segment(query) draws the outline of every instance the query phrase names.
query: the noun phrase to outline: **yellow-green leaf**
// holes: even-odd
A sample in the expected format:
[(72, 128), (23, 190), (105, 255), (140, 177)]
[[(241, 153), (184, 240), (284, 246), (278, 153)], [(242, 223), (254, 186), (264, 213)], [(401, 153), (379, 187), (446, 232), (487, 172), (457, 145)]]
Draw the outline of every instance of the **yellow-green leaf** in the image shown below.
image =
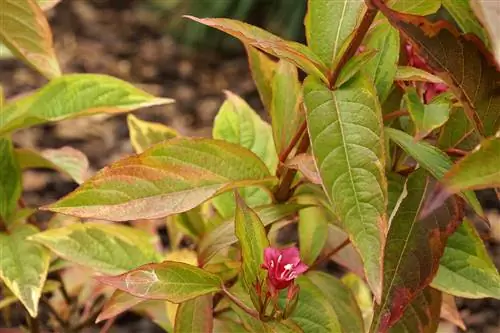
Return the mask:
[(221, 18), (198, 18), (191, 16), (184, 16), (187, 18), (225, 32), (238, 39), (247, 45), (250, 45), (276, 57), (289, 61), (309, 74), (314, 75), (327, 83), (326, 74), (327, 70), (325, 65), (316, 54), (303, 44), (285, 40), (262, 29), (236, 20)]
[(344, 43), (355, 29), (358, 24), (362, 13), (366, 8), (362, 0), (342, 0), (338, 1), (324, 0), (308, 0), (308, 10), (305, 21), (307, 42), (312, 51), (317, 54), (323, 63), (331, 70), (335, 61), (341, 57), (341, 49)]
[(131, 143), (136, 153), (141, 153), (148, 148), (153, 145), (178, 136), (178, 133), (174, 130), (162, 124), (158, 123), (145, 121), (138, 118), (131, 114), (127, 115), (127, 123), (130, 135)]
[(492, 297), (500, 299), (500, 276), (487, 251), (484, 244), (471, 222), (465, 219), (462, 224), (452, 236), (448, 239), (444, 253), (440, 261), (440, 266), (437, 274), (432, 283), (433, 287), (447, 293), (457, 296), (468, 298), (477, 298)]
[(118, 113), (125, 112), (148, 106), (168, 104), (174, 100), (163, 98), (157, 98), (143, 91), (124, 81), (110, 76), (94, 74), (71, 74), (56, 78), (39, 90), (24, 97), (15, 100), (5, 106), (0, 121), (0, 135), (30, 126), (82, 116), (86, 116), (99, 113)]
[[(221, 107), (214, 121), (213, 136), (216, 139), (227, 141), (241, 146), (248, 149), (257, 155), (267, 166), (271, 174), (274, 174), (278, 162), (278, 158), (273, 143), (271, 126), (260, 118), (258, 114), (242, 99), (238, 96), (230, 92), (226, 92), (227, 99)], [(240, 194), (251, 207), (272, 203), (269, 193), (262, 189), (257, 187), (247, 187), (239, 190)], [(234, 215), (235, 208), (234, 193), (223, 193), (213, 199), (213, 203), (216, 208), (223, 218), (228, 218)]]
[(277, 66), (277, 62), (270, 59), (270, 57), (258, 49), (254, 47), (246, 45), (245, 47), (247, 52), (248, 60), (252, 76), (264, 107), (268, 112), (271, 108), (272, 95), (272, 82), (275, 70)]
[(148, 218), (158, 218), (190, 210), (217, 194), (238, 186), (255, 185), (275, 182), (264, 163), (248, 150), (236, 145), (224, 141), (205, 139), (175, 138), (156, 145), (139, 155), (125, 158), (107, 167), (88, 180), (75, 191), (45, 209), (70, 215), (120, 221)]
[(6, 223), (11, 218), (17, 206), (17, 202), (21, 194), (22, 189), (21, 176), (21, 172), (19, 164), (16, 158), (12, 143), (9, 137), (0, 137), (0, 214), (0, 218)]
[(387, 203), (383, 131), (381, 108), (371, 82), (359, 75), (339, 89), (331, 91), (314, 77), (308, 77), (304, 84), (304, 97), (308, 112), (307, 118), (313, 153), (327, 194), (343, 226), (362, 257), (367, 278), (372, 289), (378, 300), (381, 292), (380, 259), (382, 248), (384, 231), (387, 227), (386, 207)]
[(387, 5), (396, 11), (414, 15), (425, 16), (430, 15), (436, 13), (439, 9), (441, 5), (441, 0), (415, 0), (410, 2), (407, 0), (387, 0)]
[(174, 333), (186, 333), (190, 332), (203, 333), (212, 333), (213, 327), (213, 312), (212, 307), (213, 299), (212, 295), (203, 295), (187, 301), (181, 304), (178, 309), (175, 320)]
[(177, 262), (166, 261), (156, 264), (148, 264), (120, 275), (116, 276), (102, 276), (97, 279), (103, 283), (124, 291), (132, 295), (143, 298), (150, 299), (166, 300), (178, 304), (203, 295), (219, 291), (222, 286), (222, 280), (214, 274), (209, 273), (198, 267), (183, 263)]
[(42, 10), (34, 0), (0, 0), (0, 35), (0, 39), (14, 54), (22, 59), (35, 69), (48, 78), (56, 77), (60, 75), (61, 71), (54, 51), (51, 30)]
[(30, 239), (45, 246), (62, 258), (106, 274), (118, 274), (145, 264), (158, 261), (158, 256), (153, 245), (153, 239), (149, 234), (127, 226), (108, 224), (102, 224), (89, 222), (84, 224), (79, 223), (60, 228), (52, 229), (34, 235)]
[(396, 72), (394, 79), (396, 81), (420, 81), (434, 83), (444, 83), (442, 79), (436, 76), (421, 69), (413, 67), (407, 66), (398, 66)]
[(30, 236), (35, 234), (39, 231), (32, 225), (21, 225), (13, 229), (9, 234), (0, 232), (0, 279), (21, 302), (32, 317), (36, 317), (38, 312), (38, 304), (47, 275), (49, 266), (50, 256), (49, 252), (39, 244), (33, 243), (26, 239)]
[(16, 157), (20, 165), (21, 169), (36, 168), (47, 168), (57, 170), (70, 176), (76, 183), (81, 184), (87, 177), (89, 163), (87, 157), (80, 151), (70, 147), (64, 147), (59, 149), (48, 149), (40, 152), (34, 150), (23, 148), (16, 149), (15, 152)]

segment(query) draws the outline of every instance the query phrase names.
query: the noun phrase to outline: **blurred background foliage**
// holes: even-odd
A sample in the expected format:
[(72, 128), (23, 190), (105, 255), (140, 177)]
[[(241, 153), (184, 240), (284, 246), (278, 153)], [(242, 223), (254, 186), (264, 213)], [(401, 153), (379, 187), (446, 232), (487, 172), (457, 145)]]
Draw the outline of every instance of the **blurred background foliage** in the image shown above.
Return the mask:
[(306, 10), (306, 1), (298, 0), (169, 0), (149, 0), (143, 4), (166, 19), (166, 32), (174, 36), (187, 46), (198, 49), (207, 47), (228, 52), (238, 52), (242, 49), (240, 42), (229, 36), (212, 28), (184, 19), (182, 15), (191, 15), (199, 17), (223, 17), (241, 20), (268, 30), (286, 39), (304, 42), (305, 38), (303, 20)]

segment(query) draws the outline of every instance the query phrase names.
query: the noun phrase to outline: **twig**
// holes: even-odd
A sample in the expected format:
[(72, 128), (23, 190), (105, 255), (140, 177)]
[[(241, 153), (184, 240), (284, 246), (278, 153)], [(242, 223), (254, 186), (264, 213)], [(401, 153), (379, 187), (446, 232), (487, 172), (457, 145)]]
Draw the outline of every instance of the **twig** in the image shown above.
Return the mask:
[(225, 286), (223, 286), (222, 289), (223, 293), (234, 303), (244, 311), (251, 316), (257, 319), (259, 319), (259, 313), (245, 305), (242, 301), (235, 296), (229, 292)]
[(448, 155), (462, 157), (467, 155), (468, 153), (469, 152), (459, 149), (453, 148), (449, 148), (444, 151), (448, 154)]
[(341, 57), (334, 70), (328, 79), (330, 90), (334, 87), (340, 73), (342, 69), (345, 65), (355, 54), (362, 42), (364, 38), (375, 18), (377, 14), (378, 10), (376, 7), (372, 6), (370, 1), (366, 0), (367, 9), (358, 28), (355, 30), (353, 38), (348, 47)]
[(118, 316), (115, 316), (106, 321), (106, 322), (101, 329), (99, 333), (107, 333), (108, 331), (111, 327)]
[(94, 323), (102, 309), (105, 299), (106, 299), (104, 295), (100, 295), (95, 301), (92, 307), (92, 309), (88, 316), (81, 322), (73, 327), (71, 330), (77, 332), (86, 327), (90, 325), (95, 324)]
[[(293, 181), (298, 170), (292, 169), (287, 169), (282, 179), (275, 192), (275, 197), (278, 202), (284, 202), (288, 200), (290, 196), (291, 192), (290, 188)], [(310, 144), (309, 136), (307, 130), (302, 138), (302, 139), (297, 148), (296, 155), (307, 152)]]
[(281, 153), (279, 157), (279, 162), (284, 163), (285, 162), (288, 156), (300, 139), (307, 128), (307, 122), (304, 120), (295, 134), (292, 138), (289, 144)]
[(349, 244), (350, 244), (350, 240), (351, 239), (347, 238), (339, 245), (329, 252), (329, 253), (315, 261), (307, 270), (311, 270), (315, 268), (328, 261), (329, 259), (340, 251)]
[(391, 120), (397, 118), (401, 116), (409, 115), (409, 112), (405, 110), (399, 110), (387, 114), (383, 116), (383, 120), (386, 121)]
[(68, 306), (70, 306), (73, 302), (72, 298), (70, 297), (63, 280), (60, 274), (56, 274), (54, 279), (60, 283), (60, 290), (63, 297)]
[(44, 304), (47, 309), (50, 313), (64, 330), (65, 330), (66, 332), (69, 327), (69, 323), (62, 318), (52, 305), (47, 298), (43, 297), (41, 299), (41, 303)]
[(40, 324), (37, 316), (34, 318), (30, 316), (32, 315), (27, 314), (27, 320), (29, 324), (30, 332), (33, 333), (40, 333)]

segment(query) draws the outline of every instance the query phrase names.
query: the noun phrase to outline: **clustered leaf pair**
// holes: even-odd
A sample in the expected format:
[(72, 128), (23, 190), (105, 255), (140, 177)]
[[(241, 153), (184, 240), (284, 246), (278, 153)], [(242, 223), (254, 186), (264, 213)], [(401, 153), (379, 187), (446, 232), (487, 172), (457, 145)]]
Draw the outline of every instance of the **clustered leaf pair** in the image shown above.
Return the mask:
[[(158, 99), (112, 77), (91, 75), (59, 75), (59, 70), (41, 71), (52, 80), (39, 91), (1, 106), (0, 135), (1, 167), (9, 172), (0, 174), (1, 253), (10, 254), (0, 259), (0, 277), (15, 302), (18, 298), (35, 318), (49, 269), (63, 276), (75, 276), (75, 265), (63, 266), (56, 257), (87, 268), (86, 272), (98, 273), (99, 287), (85, 284), (93, 293), (107, 296), (104, 306), (97, 297), (92, 304), (100, 312), (96, 321), (108, 320), (127, 310), (147, 315), (166, 330), (176, 332), (437, 332), (441, 317), (463, 328), (453, 296), (471, 298), (500, 297), (500, 276), (464, 208), (468, 205), (481, 222), (488, 219), (473, 190), (499, 187), (498, 155), (500, 157), (498, 73), (488, 50), (489, 40), (468, 1), (417, 1), (409, 8), (406, 1), (356, 0), (309, 0), (305, 21), (307, 46), (283, 39), (256, 27), (229, 19), (189, 18), (228, 33), (243, 42), (262, 102), (272, 121), (269, 125), (242, 99), (229, 91), (215, 119), (212, 138), (186, 138), (164, 125), (146, 122), (129, 114), (128, 125), (136, 155), (123, 158), (87, 179), (81, 176), (82, 158), (68, 164), (61, 156), (82, 156), (70, 150), (36, 153), (14, 147), (9, 135), (16, 130), (43, 123), (102, 112), (129, 111), (136, 108), (169, 103), (168, 99)], [(43, 209), (56, 213), (48, 229), (40, 231), (20, 203), (22, 165), (61, 169), (82, 183), (78, 189)], [(157, 227), (151, 232), (140, 230), (140, 222), (133, 222), (135, 227), (100, 222), (146, 220), (147, 224), (166, 223), (170, 244), (168, 250), (159, 245)], [(33, 259), (32, 271), (15, 272), (10, 268), (20, 262), (10, 249)], [(290, 240), (278, 240), (284, 226), (298, 224), (298, 250)], [(339, 277), (317, 270), (331, 258), (346, 272)], [(441, 9), (449, 13), (461, 31), (444, 21), (429, 21)], [(16, 45), (5, 28), (0, 33), (3, 43), (17, 51)], [(52, 47), (36, 51), (57, 65)], [(70, 316), (59, 324), (73, 329)], [(22, 0), (27, 9), (37, 5), (31, 0)], [(50, 34), (43, 35), (45, 45), (51, 45)], [(181, 240), (188, 240), (192, 247), (183, 249)], [(14, 21), (11, 10), (0, 14)], [(308, 75), (301, 83), (298, 68)], [(30, 14), (44, 22), (40, 11)], [(39, 69), (27, 54), (24, 59)], [(66, 292), (64, 283), (56, 288)]]

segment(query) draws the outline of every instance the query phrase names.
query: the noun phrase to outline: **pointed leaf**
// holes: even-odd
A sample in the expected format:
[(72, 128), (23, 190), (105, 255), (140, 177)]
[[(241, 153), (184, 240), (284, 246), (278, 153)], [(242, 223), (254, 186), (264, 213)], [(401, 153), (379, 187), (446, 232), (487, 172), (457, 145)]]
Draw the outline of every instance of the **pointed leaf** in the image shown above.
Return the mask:
[(264, 53), (256, 48), (251, 46), (245, 46), (247, 52), (248, 60), (252, 76), (264, 107), (267, 111), (271, 110), (272, 92), (272, 82), (275, 71), (277, 67), (277, 63)]
[[(449, 157), (437, 148), (424, 141), (420, 141), (416, 142), (411, 136), (399, 130), (391, 128), (385, 128), (386, 135), (412, 157), (425, 169), (435, 177), (436, 179), (441, 180), (451, 167), (452, 167), (453, 163)], [(463, 196), (479, 216), (484, 216), (484, 213), (480, 204), (474, 192), (470, 191), (465, 191)]]
[(419, 169), (410, 175), (406, 184), (407, 196), (403, 200), (392, 222), (388, 233), (384, 252), (383, 265), (383, 291), (379, 314), (374, 319), (372, 326), (372, 332), (378, 332), (376, 328), (382, 331), (397, 322), (401, 317), (406, 306), (429, 284), (436, 273), (448, 238), (461, 223), (463, 215), (462, 209), (456, 199), (452, 198), (432, 214), (423, 219), (419, 216), (424, 203), (428, 198), (433, 188), (426, 170)]
[(8, 234), (4, 233), (0, 233), (0, 279), (21, 302), (32, 317), (36, 317), (38, 312), (38, 304), (47, 275), (49, 266), (50, 254), (46, 249), (39, 245), (28, 241), (28, 237), (39, 232), (33, 225), (22, 225), (15, 228)]
[[(264, 322), (253, 317), (244, 311), (238, 306), (231, 302), (231, 308), (238, 316), (244, 329), (240, 329), (241, 332), (245, 332), (258, 333), (266, 332), (266, 328)], [(250, 296), (248, 292), (244, 287), (241, 279), (240, 279), (231, 287), (230, 292), (240, 300), (248, 307), (252, 308), (252, 301)]]
[(428, 104), (423, 104), (415, 88), (412, 87), (407, 89), (404, 98), (408, 111), (416, 127), (416, 139), (419, 140), (425, 137), (435, 129), (440, 127), (445, 124), (449, 117), (451, 106), (451, 102), (447, 97), (439, 96), (435, 98)]
[(105, 168), (87, 181), (75, 191), (45, 209), (70, 215), (120, 221), (139, 219), (158, 218), (190, 210), (215, 195), (235, 187), (270, 182), (274, 182), (265, 165), (253, 153), (239, 146), (222, 141), (207, 139), (174, 138), (151, 148), (140, 155), (125, 158)]
[(22, 59), (35, 69), (48, 78), (56, 77), (60, 75), (61, 71), (54, 51), (51, 30), (42, 10), (34, 0), (0, 0), (0, 7), (3, 9), (0, 13), (0, 39), (14, 54)]
[(487, 139), (482, 142), (478, 149), (468, 155), (453, 166), (444, 177), (443, 182), (447, 187), (447, 190), (451, 192), (457, 192), (465, 190), (474, 189), (491, 188), (500, 186), (500, 170), (499, 166), (500, 148), (500, 132), (498, 136)]
[[(488, 1), (482, 0), (477, 0), (470, 3), (475, 14), (482, 24), (486, 29), (488, 33), (492, 48), (497, 64), (500, 65), (500, 45), (498, 41), (499, 36), (498, 27), (498, 8), (496, 3)], [(475, 31), (478, 29), (477, 22), (474, 22), (474, 31), (484, 41), (488, 39), (485, 36)], [(469, 16), (462, 10), (460, 14), (464, 14), (462, 18), (466, 18)], [(461, 20), (456, 19), (462, 28)], [(472, 27), (467, 26), (468, 29), (472, 29)]]
[(300, 106), (302, 99), (301, 85), (298, 79), (298, 75), (296, 67), (288, 61), (280, 60), (276, 69), (272, 82), (272, 99), (271, 103), (270, 114), (272, 125), (273, 136), (277, 153), (280, 155), (289, 144), (299, 128), (300, 124), (304, 121), (305, 115)]
[(308, 77), (304, 84), (304, 96), (308, 112), (307, 117), (313, 152), (323, 183), (325, 190), (352, 242), (363, 258), (366, 275), (373, 292), (379, 298), (381, 289), (380, 262), (384, 231), (388, 225), (385, 213), (387, 199), (386, 190), (386, 181), (384, 173), (384, 155), (383, 132), (380, 105), (371, 85), (360, 75), (340, 89), (331, 91), (314, 77)]
[(310, 207), (301, 210), (299, 213), (298, 234), (300, 247), (300, 256), (303, 262), (309, 266), (313, 264), (321, 252), (327, 239), (328, 233), (328, 222), (322, 207)]
[(322, 0), (308, 0), (308, 10), (305, 21), (307, 42), (312, 51), (317, 54), (324, 64), (331, 69), (335, 61), (340, 58), (341, 47), (355, 29), (365, 8), (364, 2), (360, 0), (342, 0), (338, 1)]
[(442, 78), (462, 104), (468, 117), (473, 123), (475, 128), (482, 134), (486, 136), (492, 135), (500, 128), (500, 95), (496, 89), (500, 76), (495, 67), (491, 65), (489, 59), (481, 52), (485, 49), (478, 40), (471, 40), (461, 36), (453, 27), (442, 22), (432, 23), (422, 18), (402, 15), (394, 12), (386, 12), (391, 23), (396, 26), (415, 47), (416, 51), (425, 59), (436, 75)]
[(343, 66), (339, 76), (335, 85), (336, 88), (343, 87), (341, 86), (352, 78), (362, 69), (366, 68), (368, 63), (376, 56), (378, 52), (374, 50), (368, 50), (355, 55)]
[(104, 305), (102, 310), (96, 320), (96, 323), (113, 318), (122, 313), (128, 310), (141, 303), (146, 301), (145, 299), (133, 296), (121, 290), (115, 290), (111, 297), (107, 301)]
[[(230, 92), (226, 92), (227, 99), (221, 107), (214, 121), (213, 134), (214, 139), (224, 140), (234, 144), (237, 144), (252, 151), (256, 155), (266, 164), (271, 173), (275, 172), (278, 161), (273, 142), (271, 126), (260, 118), (254, 110), (242, 99), (238, 96)], [(271, 203), (271, 199), (268, 193), (262, 189), (257, 187), (248, 187), (240, 190), (241, 195), (245, 200), (252, 207)], [(230, 191), (214, 198), (212, 202), (223, 218), (228, 218), (234, 215), (235, 207), (234, 195)]]
[(151, 236), (141, 231), (126, 226), (118, 225), (91, 223), (74, 224), (61, 228), (52, 229), (34, 235), (30, 239), (47, 247), (59, 256), (65, 259), (106, 274), (119, 274), (144, 264), (157, 261), (157, 256)]
[(36, 0), (38, 4), (42, 10), (47, 11), (51, 9), (57, 5), (61, 0)]
[(339, 280), (328, 274), (321, 272), (313, 271), (306, 274), (310, 281), (320, 289), (328, 300), (335, 312), (341, 325), (341, 332), (347, 333), (354, 332), (364, 332), (364, 324), (360, 309), (354, 297), (349, 289)]
[(440, 314), (441, 318), (446, 320), (452, 323), (460, 328), (464, 331), (466, 331), (466, 327), (462, 319), (456, 304), (455, 297), (449, 294), (442, 293), (442, 301)]
[[(199, 261), (202, 263), (206, 263), (219, 251), (239, 241), (235, 234), (235, 227), (234, 220), (230, 220), (223, 223), (213, 230), (206, 234), (204, 236), (200, 242), (198, 251), (199, 255)], [(267, 226), (273, 223), (289, 216), (308, 206), (294, 203), (288, 204), (281, 204), (258, 207), (255, 208), (255, 212), (264, 225)]]
[(370, 290), (367, 285), (362, 278), (353, 273), (348, 273), (341, 278), (342, 283), (348, 287), (355, 298), (357, 304), (361, 311), (365, 327), (369, 327), (373, 314), (373, 304), (372, 295)]
[(421, 69), (413, 67), (407, 66), (398, 66), (396, 72), (394, 79), (396, 81), (420, 81), (434, 83), (443, 83), (442, 79), (436, 76)]
[(96, 278), (101, 282), (121, 290), (138, 297), (149, 299), (167, 300), (174, 303), (181, 303), (205, 294), (219, 291), (223, 282), (215, 275), (207, 272), (197, 267), (183, 263), (167, 261), (157, 264), (147, 264), (118, 276), (103, 276)]
[(69, 176), (79, 184), (83, 183), (87, 176), (89, 165), (87, 157), (80, 151), (68, 146), (57, 149), (48, 149), (40, 152), (29, 149), (21, 148), (15, 150), (16, 157), (22, 169), (35, 168), (47, 168), (57, 170), (66, 174)]
[(438, 273), (432, 282), (432, 286), (444, 292), (454, 295), (467, 298), (478, 298), (491, 297), (500, 299), (500, 276), (496, 268), (488, 254), (483, 242), (471, 222), (464, 220), (464, 222), (452, 236), (448, 240), (444, 254), (441, 259)]
[(324, 291), (317, 286), (306, 276), (299, 276), (296, 281), (300, 287), (299, 300), (295, 309), (290, 318), (305, 332), (329, 333), (334, 332), (343, 332), (339, 320), (337, 313), (334, 310), (329, 299), (325, 296)]
[(212, 305), (213, 299), (212, 295), (204, 295), (184, 302), (179, 306), (175, 320), (174, 333), (196, 332), (197, 333), (211, 333), (213, 328), (213, 316)]
[(441, 5), (441, 0), (416, 0), (409, 2), (406, 0), (388, 0), (387, 5), (391, 8), (396, 11), (405, 13), (410, 14), (424, 16), (430, 15), (436, 13), (439, 9)]
[(262, 282), (265, 272), (261, 267), (264, 262), (264, 251), (269, 245), (264, 226), (255, 212), (249, 208), (238, 195), (236, 198), (235, 231), (237, 237), (240, 243), (242, 260), (242, 278), (245, 288), (252, 298), (252, 302), (256, 305), (255, 298), (256, 294), (255, 287), (256, 284)]
[(480, 136), (474, 129), (466, 115), (463, 108), (454, 106), (450, 113), (449, 119), (442, 128), (438, 140), (438, 144), (441, 149), (456, 148), (462, 149), (467, 151), (471, 150), (479, 144), (480, 140)]
[(320, 176), (316, 166), (315, 161), (313, 156), (309, 154), (298, 154), (293, 157), (285, 162), (285, 166), (291, 169), (297, 170), (309, 181), (314, 184), (318, 184), (318, 185), (322, 184)]
[(172, 138), (179, 136), (176, 131), (162, 124), (158, 123), (145, 121), (138, 118), (131, 114), (127, 115), (127, 123), (130, 134), (131, 143), (136, 153), (141, 153), (145, 150), (153, 145)]
[(375, 57), (364, 67), (365, 71), (371, 75), (380, 100), (383, 103), (389, 95), (396, 73), (399, 59), (400, 39), (398, 31), (395, 29), (385, 20), (379, 22), (370, 29), (362, 44), (368, 49), (376, 51)]
[(0, 170), (2, 170), (0, 173), (0, 219), (6, 222), (12, 217), (17, 206), (17, 202), (22, 192), (21, 173), (20, 167), (15, 155), (12, 142), (9, 138), (4, 137), (0, 137)]
[(439, 322), (441, 302), (441, 293), (438, 291), (428, 287), (416, 297), (414, 301), (408, 306), (401, 320), (392, 327), (389, 331), (389, 333), (435, 333), (437, 330)]
[(227, 33), (243, 42), (245, 45), (249, 45), (259, 49), (273, 56), (289, 61), (309, 74), (313, 75), (327, 82), (326, 75), (327, 70), (325, 65), (317, 55), (306, 46), (295, 42), (287, 41), (260, 28), (236, 20), (221, 18), (197, 18), (186, 14), (185, 17), (200, 23), (217, 29)]
[(132, 110), (149, 106), (173, 103), (172, 99), (158, 98), (138, 89), (126, 82), (106, 75), (90, 74), (70, 74), (55, 79), (37, 91), (24, 97), (15, 100), (5, 106), (2, 117), (0, 117), (0, 135), (19, 129), (49, 122), (100, 113), (113, 113), (127, 112)]
[(388, 199), (387, 214), (392, 218), (393, 214), (397, 211), (398, 206), (405, 187), (405, 178), (397, 173), (392, 172), (387, 174), (388, 188)]

